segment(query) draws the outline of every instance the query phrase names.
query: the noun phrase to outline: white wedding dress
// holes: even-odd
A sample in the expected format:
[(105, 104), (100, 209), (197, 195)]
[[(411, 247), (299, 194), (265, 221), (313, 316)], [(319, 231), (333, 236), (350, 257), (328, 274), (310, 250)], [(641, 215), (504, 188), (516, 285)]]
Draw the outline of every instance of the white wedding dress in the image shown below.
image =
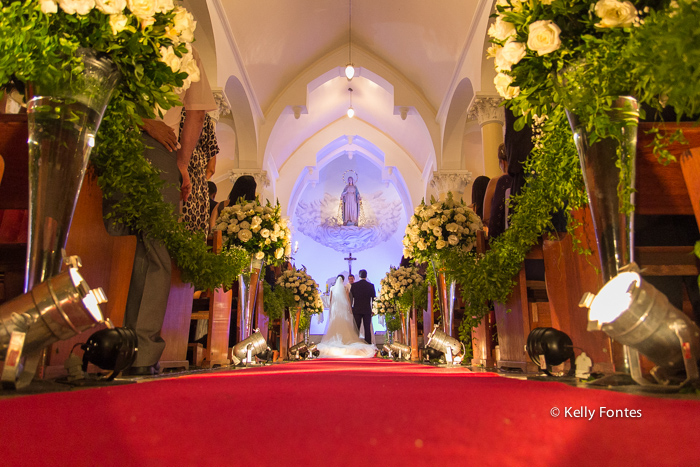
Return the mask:
[(326, 332), (317, 347), (321, 358), (369, 358), (374, 356), (377, 348), (372, 344), (367, 344), (364, 340), (360, 339), (352, 312), (348, 294), (340, 277), (331, 290), (331, 295), (329, 311), (330, 316)]

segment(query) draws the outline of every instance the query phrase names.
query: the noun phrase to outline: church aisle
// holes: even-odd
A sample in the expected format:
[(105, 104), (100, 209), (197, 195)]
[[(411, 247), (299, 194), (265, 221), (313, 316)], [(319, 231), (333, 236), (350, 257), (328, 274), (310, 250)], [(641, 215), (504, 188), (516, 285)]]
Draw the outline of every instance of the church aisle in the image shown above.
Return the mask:
[[(140, 383), (0, 400), (0, 437), (4, 442), (3, 465), (98, 465), (102, 466), (171, 465), (300, 465), (309, 466), (426, 465), (697, 465), (700, 441), (695, 422), (700, 416), (700, 401), (664, 399), (571, 387), (560, 383), (525, 381), (487, 373), (475, 373), (461, 368), (449, 369), (377, 359), (322, 359), (239, 370), (192, 374), (175, 378), (153, 378)], [(665, 441), (649, 443), (663, 433)]]

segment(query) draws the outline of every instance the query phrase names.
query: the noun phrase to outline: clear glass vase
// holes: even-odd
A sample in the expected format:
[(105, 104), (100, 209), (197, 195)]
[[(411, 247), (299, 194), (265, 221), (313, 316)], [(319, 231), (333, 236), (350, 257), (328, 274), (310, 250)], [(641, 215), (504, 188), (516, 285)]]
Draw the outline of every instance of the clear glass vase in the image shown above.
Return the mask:
[(89, 158), (102, 117), (120, 75), (112, 61), (104, 57), (99, 57), (92, 49), (78, 49), (77, 54), (84, 64), (84, 70), (64, 81), (57, 81), (50, 84), (28, 85), (29, 169), (29, 210), (30, 222), (28, 238), (25, 292), (30, 291), (34, 286), (59, 273), (62, 261), (61, 251), (65, 246), (73, 215)]
[[(634, 207), (634, 196), (635, 164), (637, 139), (638, 105), (636, 99), (629, 97), (619, 97), (613, 105), (614, 109), (609, 116), (612, 121), (620, 124), (622, 141), (610, 137), (591, 143), (592, 132), (587, 130), (574, 112), (567, 110), (567, 114), (580, 160), (595, 231), (604, 283), (608, 281), (618, 273), (619, 269), (633, 261), (633, 212), (622, 210), (628, 200), (630, 207)], [(628, 172), (625, 177), (631, 188), (629, 200), (620, 199), (621, 166), (625, 166)]]

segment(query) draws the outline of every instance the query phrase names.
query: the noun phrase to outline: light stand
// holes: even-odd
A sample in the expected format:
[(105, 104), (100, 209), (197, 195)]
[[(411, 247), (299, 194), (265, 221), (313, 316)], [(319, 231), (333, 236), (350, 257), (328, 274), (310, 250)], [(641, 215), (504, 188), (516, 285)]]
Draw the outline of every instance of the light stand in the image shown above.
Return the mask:
[(570, 375), (575, 374), (575, 366), (573, 344), (571, 338), (565, 333), (552, 327), (539, 327), (534, 329), (529, 333), (525, 349), (532, 362), (538, 366), (543, 372), (549, 376), (553, 376), (551, 372), (553, 366), (559, 365), (570, 359), (571, 364)]
[(430, 347), (445, 354), (446, 362), (447, 366), (453, 366), (461, 363), (461, 355), (463, 355), (465, 351), (464, 346), (460, 341), (439, 330), (439, 325), (435, 325), (433, 331), (428, 336), (426, 347)]
[(42, 353), (43, 348), (57, 341), (67, 339), (84, 331), (103, 321), (103, 317), (99, 305), (107, 300), (101, 287), (91, 290), (78, 271), (79, 261), (78, 257), (72, 257), (67, 260), (71, 265), (67, 270), (37, 285), (30, 291), (0, 306), (0, 356), (4, 359), (5, 363), (2, 373), (2, 386), (14, 389), (26, 387), (35, 375)]
[(397, 359), (402, 360), (410, 360), (411, 356), (411, 347), (405, 344), (400, 343), (396, 342), (392, 342), (389, 346), (391, 352), (396, 355)]
[[(629, 347), (627, 351), (631, 368), (631, 375), (635, 382), (649, 389), (664, 388), (676, 390), (699, 379), (698, 360), (700, 353), (700, 329), (683, 313), (671, 305), (666, 296), (640, 277), (638, 265), (632, 263), (606, 284), (597, 295), (585, 294), (579, 306), (589, 308), (589, 330), (602, 330), (618, 342)], [(641, 370), (640, 353), (657, 365), (651, 372), (656, 384), (644, 378)]]
[(301, 354), (308, 351), (308, 347), (306, 341), (302, 341), (292, 346), (288, 350), (288, 355), (294, 360), (298, 360), (302, 359)]
[(232, 356), (234, 365), (245, 364), (245, 366), (255, 365), (254, 357), (264, 353), (266, 354), (269, 348), (265, 339), (259, 329), (255, 329), (253, 333), (248, 337), (234, 346), (232, 350)]

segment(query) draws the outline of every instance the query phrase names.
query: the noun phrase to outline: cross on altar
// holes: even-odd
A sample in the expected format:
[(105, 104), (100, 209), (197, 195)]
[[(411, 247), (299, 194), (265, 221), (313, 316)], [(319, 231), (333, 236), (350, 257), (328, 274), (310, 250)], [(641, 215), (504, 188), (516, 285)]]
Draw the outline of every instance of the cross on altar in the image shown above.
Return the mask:
[(358, 258), (353, 257), (350, 251), (348, 257), (347, 257), (343, 259), (348, 261), (349, 273), (350, 276), (352, 273), (352, 261), (356, 260)]

